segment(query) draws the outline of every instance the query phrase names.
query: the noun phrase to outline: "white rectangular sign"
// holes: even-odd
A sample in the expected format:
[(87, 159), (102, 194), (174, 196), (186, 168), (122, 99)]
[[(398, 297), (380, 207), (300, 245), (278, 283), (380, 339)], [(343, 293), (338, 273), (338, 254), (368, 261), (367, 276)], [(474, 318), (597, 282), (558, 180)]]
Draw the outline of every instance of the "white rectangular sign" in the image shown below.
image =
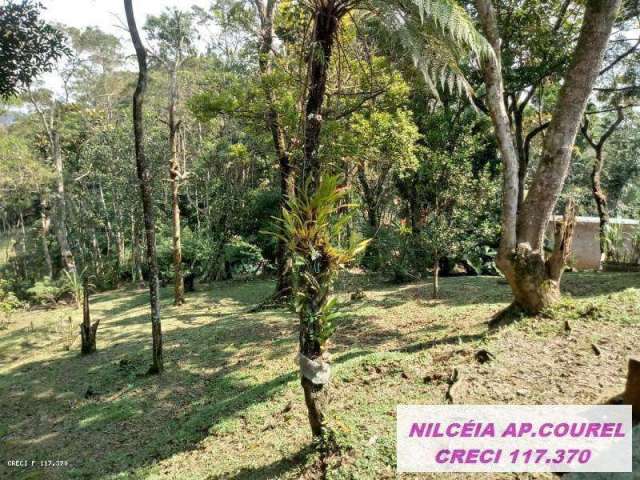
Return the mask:
[(397, 468), (399, 472), (632, 472), (632, 435), (631, 406), (539, 405), (442, 405), (426, 406), (398, 405), (397, 410)]

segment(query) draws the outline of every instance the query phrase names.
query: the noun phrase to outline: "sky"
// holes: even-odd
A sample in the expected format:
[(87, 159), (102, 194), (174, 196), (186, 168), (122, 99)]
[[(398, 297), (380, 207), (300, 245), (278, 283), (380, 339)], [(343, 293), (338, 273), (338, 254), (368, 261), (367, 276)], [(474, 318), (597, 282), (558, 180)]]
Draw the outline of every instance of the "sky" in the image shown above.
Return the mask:
[[(76, 27), (96, 26), (105, 31), (123, 37), (128, 33), (122, 29), (126, 23), (124, 12), (124, 2), (120, 0), (41, 0), (45, 10), (43, 15), (48, 21), (57, 22)], [(134, 13), (139, 27), (143, 26), (146, 15), (158, 15), (165, 7), (177, 7), (188, 10), (191, 5), (205, 7), (210, 4), (210, 0), (133, 0)]]
[[(44, 7), (43, 18), (50, 22), (60, 23), (79, 28), (95, 26), (120, 38), (126, 55), (133, 55), (134, 52), (126, 26), (123, 0), (41, 0)], [(148, 15), (156, 15), (160, 13), (167, 7), (177, 7), (187, 10), (193, 5), (204, 7), (210, 6), (211, 0), (133, 0), (133, 9), (139, 29), (144, 41), (144, 32), (142, 28)], [(56, 73), (44, 75), (42, 79), (46, 87), (58, 92), (61, 88), (61, 83)]]

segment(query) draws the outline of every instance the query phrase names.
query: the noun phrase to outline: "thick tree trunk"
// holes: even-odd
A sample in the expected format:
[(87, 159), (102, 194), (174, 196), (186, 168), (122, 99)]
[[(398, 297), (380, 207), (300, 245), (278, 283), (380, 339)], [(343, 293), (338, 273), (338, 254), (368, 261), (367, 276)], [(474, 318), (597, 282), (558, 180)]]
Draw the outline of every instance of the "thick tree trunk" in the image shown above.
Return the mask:
[[(547, 226), (568, 172), (574, 142), (587, 101), (597, 77), (608, 41), (620, 4), (620, 0), (588, 0), (580, 33), (570, 66), (565, 77), (543, 145), (543, 153), (529, 191), (518, 210), (519, 185), (518, 172), (519, 159), (503, 99), (503, 86), (500, 57), (500, 40), (495, 12), (491, 0), (475, 0), (484, 34), (493, 47), (496, 56), (483, 59), (482, 65), (483, 73), (488, 92), (488, 102), (504, 166), (502, 237), (496, 263), (511, 285), (516, 305), (530, 313), (537, 313), (560, 297), (559, 285), (564, 266), (557, 263), (566, 260), (570, 246), (570, 235), (556, 247), (559, 251), (546, 260), (544, 252), (544, 239)], [(564, 229), (570, 233), (573, 229), (568, 226)]]
[[(277, 0), (254, 0), (260, 21), (259, 67), (262, 80), (261, 84), (267, 103), (267, 110), (265, 116), (266, 124), (272, 135), (273, 144), (279, 167), (281, 195), (280, 204), (281, 208), (288, 209), (288, 203), (295, 193), (293, 168), (285, 133), (279, 114), (275, 107), (276, 103), (276, 97), (270, 76), (272, 72), (273, 51), (273, 28), (274, 16), (277, 6)], [(273, 297), (273, 301), (280, 302), (285, 301), (291, 297), (292, 291), (292, 281), (291, 277), (292, 261), (288, 253), (285, 241), (279, 238), (276, 253), (277, 275), (276, 290)]]
[(543, 253), (537, 251), (533, 252), (525, 246), (519, 246), (511, 256), (508, 267), (503, 272), (513, 291), (515, 303), (519, 308), (530, 314), (535, 314), (552, 305), (560, 299), (560, 284), (563, 272), (570, 257), (576, 218), (575, 204), (571, 200), (567, 205), (562, 222), (556, 222), (554, 236), (554, 249), (547, 259)]
[(133, 98), (133, 118), (137, 176), (139, 181), (142, 204), (146, 238), (147, 254), (147, 260), (149, 271), (149, 282), (151, 317), (153, 346), (152, 357), (152, 365), (148, 373), (160, 373), (163, 369), (162, 338), (159, 297), (159, 275), (156, 250), (155, 229), (155, 220), (151, 182), (151, 172), (146, 160), (144, 149), (144, 136), (143, 113), (144, 96), (147, 85), (147, 61), (146, 52), (139, 35), (134, 16), (132, 5), (132, 0), (124, 0), (127, 22), (138, 61), (139, 69), (138, 81)]
[(85, 278), (83, 282), (83, 322), (81, 325), (81, 353), (84, 355), (95, 353), (96, 349), (96, 342), (97, 330), (99, 326), (100, 320), (96, 321), (92, 326), (90, 316), (89, 289), (88, 282)]

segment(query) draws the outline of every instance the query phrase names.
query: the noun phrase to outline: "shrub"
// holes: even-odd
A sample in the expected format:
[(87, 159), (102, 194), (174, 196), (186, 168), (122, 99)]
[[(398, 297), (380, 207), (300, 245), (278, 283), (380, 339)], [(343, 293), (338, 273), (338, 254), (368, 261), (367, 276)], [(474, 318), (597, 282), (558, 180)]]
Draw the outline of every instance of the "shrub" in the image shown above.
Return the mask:
[(8, 286), (6, 281), (0, 279), (0, 329), (5, 329), (8, 323), (11, 313), (23, 307), (23, 305), (14, 293), (8, 289)]
[(60, 287), (52, 280), (49, 277), (45, 277), (41, 280), (36, 282), (31, 288), (27, 289), (27, 293), (32, 302), (42, 305), (46, 305), (55, 304), (61, 297), (64, 293)]
[(256, 246), (246, 241), (239, 237), (235, 237), (224, 246), (224, 251), (225, 261), (230, 267), (233, 274), (240, 274), (242, 275), (258, 273), (265, 262), (260, 249)]

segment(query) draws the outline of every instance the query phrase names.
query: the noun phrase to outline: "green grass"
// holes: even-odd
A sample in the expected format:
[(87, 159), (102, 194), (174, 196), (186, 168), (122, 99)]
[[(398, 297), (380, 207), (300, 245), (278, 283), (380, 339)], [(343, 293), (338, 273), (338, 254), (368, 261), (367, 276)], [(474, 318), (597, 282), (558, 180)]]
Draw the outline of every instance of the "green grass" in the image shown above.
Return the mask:
[[(220, 283), (201, 287), (182, 308), (171, 306), (171, 290), (161, 292), (166, 372), (158, 378), (144, 375), (150, 363), (150, 330), (146, 290), (124, 289), (92, 297), (92, 316), (102, 319), (98, 335), (98, 354), (80, 357), (78, 343), (65, 352), (58, 324), (70, 315), (79, 324), (81, 312), (67, 308), (16, 313), (8, 330), (0, 332), (0, 478), (91, 479), (135, 478), (154, 479), (298, 479), (315, 460), (295, 360), (298, 320), (286, 310), (248, 313), (249, 307), (273, 291), (270, 281)], [(635, 352), (640, 341), (640, 274), (568, 274), (564, 281), (565, 298), (559, 306), (537, 318), (527, 319), (488, 335), (485, 322), (509, 302), (508, 286), (493, 277), (443, 278), (441, 299), (431, 300), (429, 282), (397, 286), (384, 285), (364, 276), (346, 277), (340, 284), (340, 297), (348, 314), (331, 342), (334, 370), (328, 416), (341, 444), (341, 455), (331, 460), (330, 479), (366, 479), (395, 478), (395, 408), (398, 403), (444, 404), (448, 375), (455, 366), (465, 375), (459, 403), (587, 403), (600, 401), (623, 389), (626, 357)], [(8, 459), (67, 460), (71, 466), (57, 469), (8, 469)], [(480, 366), (472, 356), (481, 347), (493, 352), (496, 360)], [(356, 285), (364, 287), (366, 299), (350, 303), (348, 294)], [(597, 343), (603, 354), (595, 356), (590, 344)], [(565, 319), (573, 326), (570, 334), (563, 332)]]

